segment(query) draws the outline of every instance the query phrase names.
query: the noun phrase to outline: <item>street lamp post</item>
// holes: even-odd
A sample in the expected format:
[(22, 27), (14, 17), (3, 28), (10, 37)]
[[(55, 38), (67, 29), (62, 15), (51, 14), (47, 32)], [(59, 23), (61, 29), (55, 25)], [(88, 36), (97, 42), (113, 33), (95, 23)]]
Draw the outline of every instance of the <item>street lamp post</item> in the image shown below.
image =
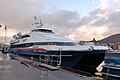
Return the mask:
[(1, 39), (0, 44), (2, 44), (2, 28), (1, 30), (2, 25), (0, 25), (0, 41)]

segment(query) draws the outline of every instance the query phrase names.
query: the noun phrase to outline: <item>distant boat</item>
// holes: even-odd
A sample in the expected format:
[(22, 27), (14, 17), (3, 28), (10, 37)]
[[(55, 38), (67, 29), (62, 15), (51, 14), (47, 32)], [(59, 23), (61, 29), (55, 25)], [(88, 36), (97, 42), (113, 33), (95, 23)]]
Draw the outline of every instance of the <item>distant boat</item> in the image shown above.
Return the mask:
[[(33, 25), (36, 27), (30, 31), (32, 32), (28, 33), (30, 34), (26, 34), (18, 33), (19, 34), (12, 36), (14, 37), (12, 41), (10, 43), (10, 47), (8, 51), (11, 53), (16, 53), (20, 55), (30, 56), (38, 58), (42, 56), (43, 59), (45, 55), (45, 57), (50, 63), (51, 61), (51, 59), (56, 59), (58, 60), (57, 65), (59, 65), (64, 68), (68, 68), (83, 71), (88, 72), (93, 75), (97, 71), (96, 69), (99, 65), (104, 59), (105, 53), (109, 48), (107, 46), (103, 46), (87, 45), (80, 45), (76, 43), (72, 40), (55, 34), (52, 30), (45, 28), (41, 27), (43, 26), (43, 23), (41, 21), (39, 22), (36, 21)], [(58, 56), (59, 56), (59, 59), (55, 57)]]

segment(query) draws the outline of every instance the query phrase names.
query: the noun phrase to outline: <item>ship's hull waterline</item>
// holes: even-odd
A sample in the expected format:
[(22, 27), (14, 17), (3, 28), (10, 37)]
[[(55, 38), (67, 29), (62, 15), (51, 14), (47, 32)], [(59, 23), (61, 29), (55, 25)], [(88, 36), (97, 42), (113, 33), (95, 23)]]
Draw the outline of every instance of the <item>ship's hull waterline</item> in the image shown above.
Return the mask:
[[(101, 62), (102, 64), (102, 62), (104, 59), (105, 54), (105, 50), (100, 50), (84, 51), (44, 51), (28, 50), (24, 50), (20, 49), (16, 50), (13, 48), (9, 49), (9, 52), (14, 53), (18, 53), (16, 54), (23, 55), (29, 57), (34, 57), (39, 59), (39, 57), (45, 55), (49, 56), (49, 60), (52, 56), (53, 59), (53, 56), (55, 60), (56, 56), (60, 56), (61, 54), (61, 67), (71, 68), (77, 70), (88, 72), (93, 75), (96, 73), (94, 72), (97, 72), (96, 68), (98, 67)], [(53, 64), (55, 64), (54, 61)]]

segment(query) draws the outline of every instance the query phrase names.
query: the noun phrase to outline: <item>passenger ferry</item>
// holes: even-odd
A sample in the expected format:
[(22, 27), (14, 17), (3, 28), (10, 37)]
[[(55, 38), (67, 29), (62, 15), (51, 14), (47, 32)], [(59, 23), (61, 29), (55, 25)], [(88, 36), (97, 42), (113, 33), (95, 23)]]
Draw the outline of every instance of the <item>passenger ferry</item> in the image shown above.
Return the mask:
[(67, 68), (88, 72), (93, 75), (97, 71), (96, 69), (99, 65), (104, 59), (105, 53), (109, 48), (107, 46), (103, 46), (87, 45), (80, 45), (78, 44), (74, 41), (70, 39), (63, 37), (59, 35), (56, 35), (51, 29), (43, 28), (43, 23), (40, 21), (39, 23), (35, 18), (35, 21), (33, 25), (34, 26), (34, 30), (33, 28), (30, 33), (26, 34), (18, 33), (17, 34), (13, 36), (13, 40), (11, 40), (10, 45), (10, 47), (8, 51), (10, 53), (16, 53), (20, 55), (30, 56), (39, 58), (41, 56), (45, 56), (45, 59), (47, 56), (47, 61), (48, 59), (50, 63), (51, 58), (56, 59), (57, 56), (59, 56), (59, 61), (57, 65), (59, 65), (64, 68)]

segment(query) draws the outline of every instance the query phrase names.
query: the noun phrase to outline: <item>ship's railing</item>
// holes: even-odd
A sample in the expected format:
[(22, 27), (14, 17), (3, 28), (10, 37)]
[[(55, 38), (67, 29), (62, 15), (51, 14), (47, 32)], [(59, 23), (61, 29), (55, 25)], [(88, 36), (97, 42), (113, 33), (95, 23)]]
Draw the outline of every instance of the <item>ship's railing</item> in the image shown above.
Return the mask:
[(120, 50), (108, 50), (107, 53), (120, 53)]
[[(58, 64), (60, 59), (59, 60), (59, 56), (53, 55), (39, 55), (39, 59), (35, 59), (34, 57), (34, 60), (39, 61), (39, 62), (51, 65), (53, 65), (53, 63), (54, 63)], [(55, 59), (52, 58), (55, 57)]]
[[(107, 63), (103, 65), (103, 69), (101, 73), (102, 73), (103, 76), (101, 76), (105, 79), (103, 80), (110, 80), (108, 79), (112, 80), (116, 80), (117, 79), (118, 80), (119, 77), (120, 79), (120, 75), (118, 74), (117, 74), (120, 70), (120, 65), (111, 63), (109, 64), (107, 64)], [(113, 79), (114, 77), (115, 79)], [(112, 72), (111, 73), (111, 71), (112, 71)]]
[(33, 60), (38, 61), (42, 63), (43, 63), (55, 66), (60, 66), (61, 62), (61, 58), (59, 57), (71, 57), (73, 55), (60, 55), (62, 56), (58, 55), (52, 55), (40, 54), (39, 57), (39, 59), (35, 58), (33, 58)]

